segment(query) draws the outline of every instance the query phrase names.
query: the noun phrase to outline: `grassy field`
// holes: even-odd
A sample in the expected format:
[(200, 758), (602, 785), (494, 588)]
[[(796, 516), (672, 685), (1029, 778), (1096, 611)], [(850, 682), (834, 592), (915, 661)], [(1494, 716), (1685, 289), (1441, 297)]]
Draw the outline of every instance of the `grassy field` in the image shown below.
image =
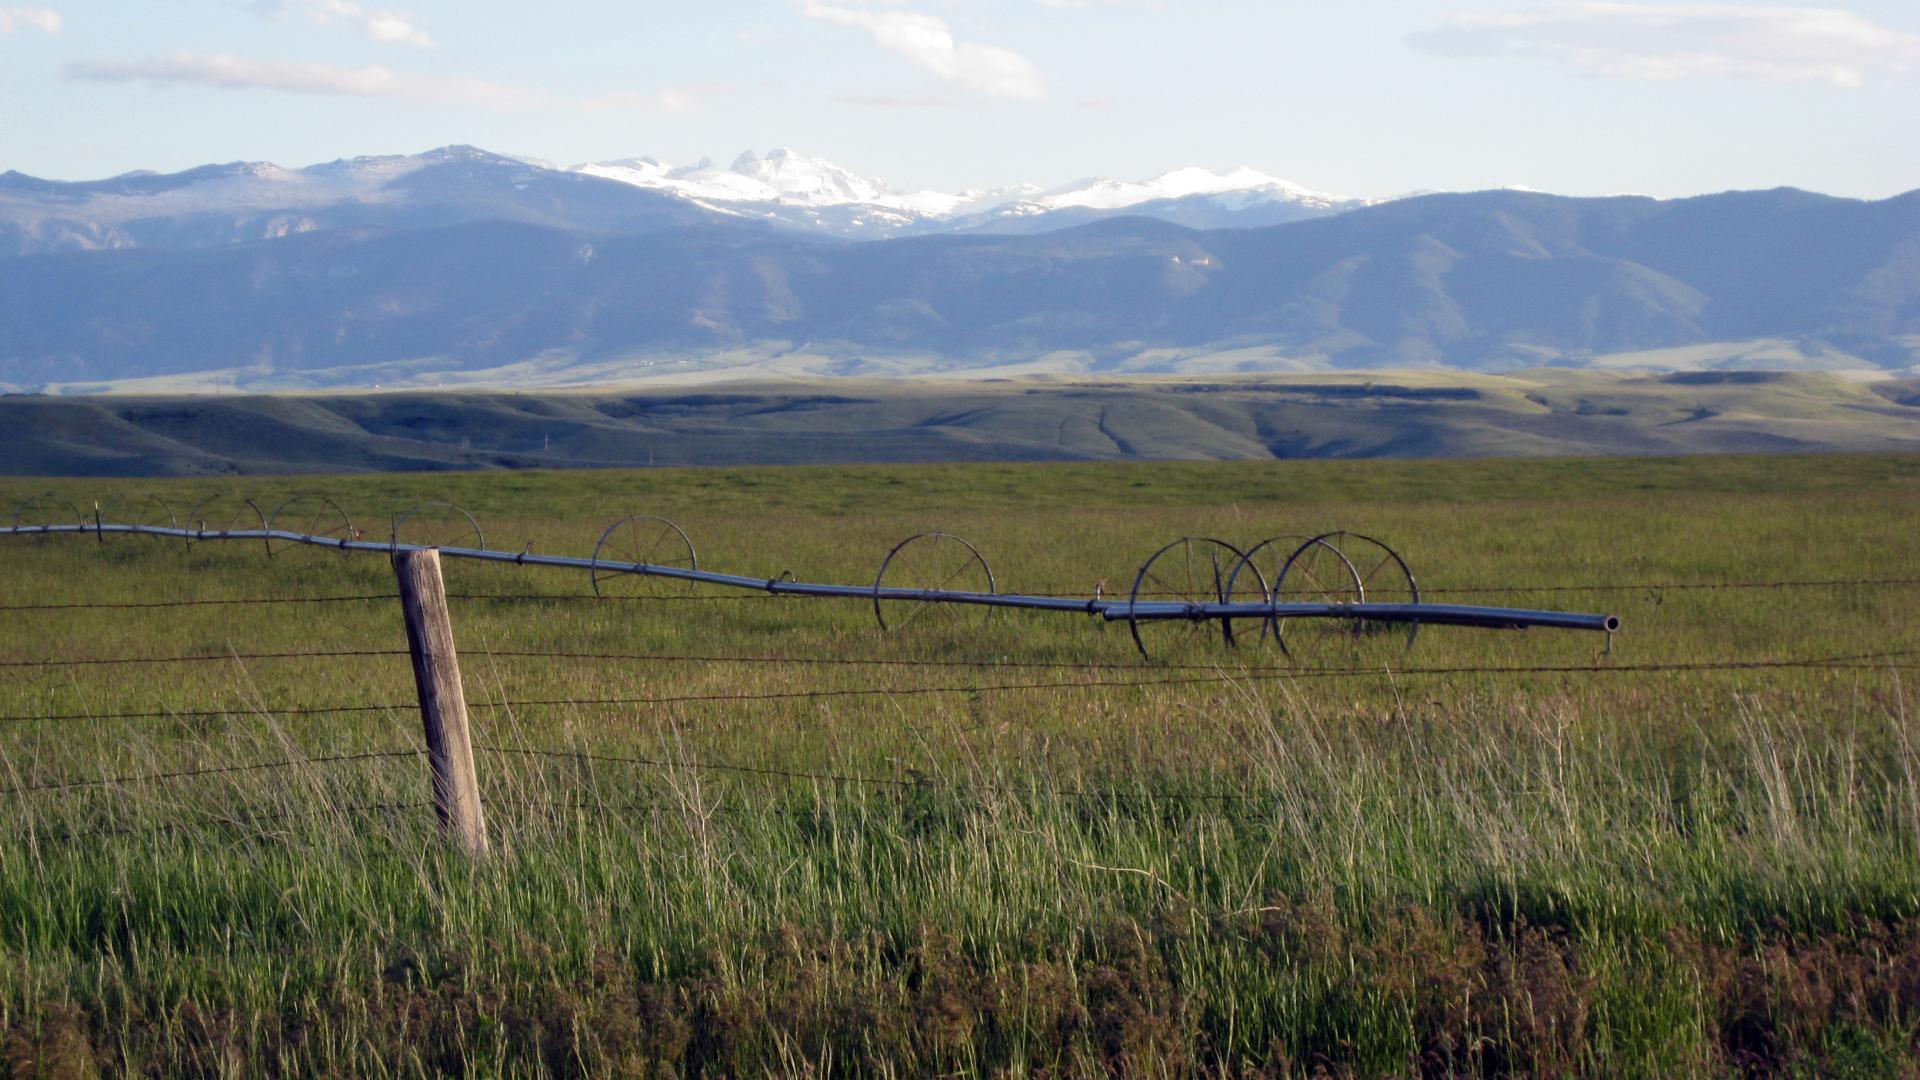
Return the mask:
[(1910, 379), (1863, 383), (1828, 374), (1780, 372), (1627, 373), (1544, 368), (1504, 374), (1409, 372), (932, 380), (831, 378), (530, 392), (471, 390), (204, 396), (0, 396), (0, 473), (65, 476), (174, 476), (639, 466), (1099, 460), (1233, 460), (1388, 457), (1671, 455), (1702, 453), (1909, 452), (1920, 450), (1920, 382)]
[[(6, 540), (0, 595), (0, 760), (12, 824), (0, 841), (0, 1026), (9, 1065), (24, 1075), (1208, 1074), (1911, 1075), (1920, 1040), (1920, 641), (1913, 583), (1679, 590), (1653, 584), (1920, 579), (1920, 457), (1837, 456), (1513, 461), (995, 465), (370, 476), (248, 483), (262, 502), (324, 489), (372, 536), (412, 504), (444, 498), (473, 512), (492, 547), (581, 555), (624, 513), (670, 515), (714, 570), (862, 583), (908, 533), (946, 528), (978, 543), (1006, 591), (1122, 591), (1147, 553), (1182, 534), (1234, 541), (1346, 527), (1390, 540), (1432, 598), (1612, 612), (1626, 623), (1610, 657), (1594, 634), (1424, 629), (1411, 653), (1387, 636), (1292, 630), (1295, 668), (1270, 647), (1172, 641), (1143, 665), (1123, 627), (1080, 616), (931, 611), (882, 636), (865, 604), (778, 599), (590, 601), (580, 574), (453, 562), (447, 567), (495, 855), (472, 866), (436, 840), (417, 712), (326, 708), (410, 703), (414, 690), (385, 558), (134, 538)], [(204, 481), (0, 484), (0, 506), (49, 488), (83, 505), (154, 491), (179, 508), (221, 488)], [(1648, 666), (1862, 656), (1847, 666), (1673, 671)], [(146, 607), (55, 606), (363, 595), (363, 601)], [(216, 656), (191, 663), (31, 666), (23, 660)]]

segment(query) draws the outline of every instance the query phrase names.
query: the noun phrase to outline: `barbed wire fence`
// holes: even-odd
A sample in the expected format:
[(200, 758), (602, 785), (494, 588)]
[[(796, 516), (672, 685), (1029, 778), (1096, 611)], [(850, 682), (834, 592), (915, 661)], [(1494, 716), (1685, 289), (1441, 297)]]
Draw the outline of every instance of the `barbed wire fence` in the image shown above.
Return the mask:
[[(1314, 680), (1560, 676), (1608, 678), (1761, 671), (1902, 672), (1920, 667), (1920, 648), (1822, 656), (1659, 663), (1317, 667), (1292, 663), (1242, 665), (1042, 661), (583, 650), (482, 649), (485, 659), (554, 661), (581, 664), (742, 665), (779, 668), (1058, 673), (1061, 677), (922, 685), (805, 687), (761, 692), (472, 699), (431, 694), (420, 671), (429, 651), (410, 631), (408, 648), (303, 649), (189, 654), (14, 658), (0, 661), (0, 669), (21, 671), (295, 661), (333, 663), (408, 656), (420, 680), (415, 701), (303, 703), (266, 710), (273, 718), (316, 718), (420, 712), (429, 731), (428, 746), (312, 755), (108, 775), (41, 778), (0, 785), (0, 797), (23, 801), (89, 791), (112, 793), (251, 775), (428, 761), (433, 799), (329, 803), (312, 811), (278, 809), (47, 834), (50, 841), (204, 828), (250, 829), (300, 818), (406, 814), (432, 807), (445, 830), (459, 832), (463, 813), (457, 788), (474, 791), (468, 829), (479, 829), (474, 855), (486, 851), (473, 764), (475, 750), (496, 760), (543, 761), (777, 778), (824, 786), (940, 790), (956, 797), (1018, 796), (1116, 805), (1200, 803), (1245, 809), (1263, 800), (1247, 792), (1105, 789), (980, 783), (919, 774), (904, 777), (784, 768), (691, 758), (598, 753), (579, 747), (469, 740), (464, 713), (547, 709), (632, 710), (686, 704), (1062, 692), (1118, 692)], [(62, 612), (159, 610), (206, 607), (403, 603), (411, 632), (422, 619), (444, 633), (455, 688), (459, 680), (446, 601), (473, 603), (729, 602), (790, 600), (796, 593), (625, 595), (602, 588), (602, 569), (662, 564), (591, 560), (594, 593), (447, 593), (436, 547), (401, 543), (402, 518), (397, 519), (390, 544), (350, 549), (385, 550), (402, 574), (398, 591), (310, 596), (254, 596), (4, 604), (0, 611), (53, 617)], [(1427, 588), (1428, 594), (1586, 594), (1914, 587), (1920, 578), (1889, 576), (1761, 581), (1510, 584)], [(0, 725), (90, 725), (151, 720), (177, 721), (261, 715), (261, 708), (248, 706), (0, 714)], [(541, 811), (671, 812), (674, 804), (526, 798), (508, 791), (493, 800), (516, 808)], [(440, 600), (437, 612), (408, 601), (404, 567), (430, 565)], [(848, 596), (923, 602), (938, 589), (884, 591), (885, 563), (873, 589)], [(457, 745), (435, 744), (435, 713), (459, 712)], [(703, 808), (720, 813), (815, 813), (790, 808), (725, 806)], [(1231, 599), (1216, 592), (1217, 604), (1195, 604), (1189, 595), (1170, 590), (1209, 619)], [(1305, 539), (1288, 560), (1330, 545), (1323, 536)], [(1325, 561), (1355, 572), (1355, 564), (1336, 546)], [(200, 530), (188, 540), (261, 538)], [(1159, 591), (1141, 588), (1149, 574), (1144, 567), (1129, 604)], [(173, 526), (135, 526), (123, 530), (177, 535)], [(1037, 592), (1026, 596), (1079, 602), (1077, 595)], [(1280, 603), (1278, 589), (1262, 584), (1269, 609)], [(350, 526), (336, 538), (340, 546), (358, 543)], [(103, 539), (112, 527), (96, 518), (92, 534)], [(42, 535), (90, 530), (27, 527)], [(1340, 600), (1330, 605), (1349, 613), (1360, 600)], [(301, 543), (330, 534), (292, 534)], [(1390, 594), (1399, 587), (1390, 580), (1375, 587)], [(1409, 571), (1405, 591), (1420, 595)]]

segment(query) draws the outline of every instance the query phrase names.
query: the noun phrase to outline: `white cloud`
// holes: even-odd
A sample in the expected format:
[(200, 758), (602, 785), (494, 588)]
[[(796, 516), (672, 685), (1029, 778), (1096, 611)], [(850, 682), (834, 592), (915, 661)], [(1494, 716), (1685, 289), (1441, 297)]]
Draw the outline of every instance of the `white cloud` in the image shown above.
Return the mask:
[(408, 44), (430, 48), (432, 39), (416, 26), (412, 16), (402, 11), (369, 9), (351, 0), (247, 0), (244, 7), (270, 18), (283, 19), (294, 12), (303, 15), (316, 25), (345, 25), (373, 41), (390, 44)]
[(472, 106), (497, 110), (525, 110), (549, 103), (551, 95), (522, 87), (473, 79), (438, 77), (399, 72), (377, 65), (353, 68), (314, 64), (259, 62), (223, 54), (201, 55), (182, 53), (139, 61), (81, 61), (67, 65), (70, 77), (95, 81), (201, 85), (232, 89), (268, 89), (298, 93), (390, 99), (427, 104)]
[(308, 94), (386, 99), (419, 104), (475, 107), (499, 111), (521, 111), (539, 108), (564, 108), (598, 111), (617, 109), (678, 112), (693, 110), (706, 93), (730, 93), (738, 89), (728, 84), (702, 84), (691, 87), (668, 87), (649, 92), (621, 91), (580, 98), (565, 97), (535, 88), (475, 79), (440, 77), (397, 71), (381, 66), (343, 67), (316, 64), (259, 62), (224, 54), (180, 54), (134, 61), (82, 61), (68, 64), (66, 71), (71, 78), (105, 82), (146, 82), (161, 85), (196, 85), (238, 90), (259, 89)]
[(0, 6), (0, 34), (11, 34), (18, 28), (35, 29), (50, 35), (60, 33), (62, 26), (62, 17), (58, 12), (48, 8)]
[(1672, 4), (1571, 2), (1521, 9), (1472, 11), (1446, 17), (1437, 28), (1409, 36), (1408, 45), (1431, 54), (1461, 57), (1525, 57), (1551, 59), (1583, 73), (1610, 78), (1657, 80), (1728, 78), (1767, 82), (1818, 82), (1840, 87), (1862, 86), (1871, 71), (1897, 69), (1920, 63), (1920, 36), (1882, 27), (1859, 15), (1834, 9), (1762, 5)]
[(903, 11), (881, 11), (802, 0), (802, 11), (808, 17), (867, 31), (880, 48), (901, 56), (943, 80), (997, 100), (1036, 100), (1046, 97), (1045, 80), (1036, 66), (1023, 55), (1003, 47), (957, 42), (947, 22), (935, 16)]
[(410, 15), (395, 11), (368, 10), (349, 0), (308, 0), (308, 16), (323, 24), (337, 19), (351, 25), (368, 38), (381, 43), (431, 46), (432, 41), (426, 34), (415, 27)]

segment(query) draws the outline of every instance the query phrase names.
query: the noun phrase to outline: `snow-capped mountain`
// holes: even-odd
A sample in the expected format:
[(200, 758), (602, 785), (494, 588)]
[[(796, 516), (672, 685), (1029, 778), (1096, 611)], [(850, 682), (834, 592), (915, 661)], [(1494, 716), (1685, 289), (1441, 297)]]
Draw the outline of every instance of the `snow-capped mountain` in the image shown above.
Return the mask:
[(1220, 172), (1188, 167), (1135, 183), (1096, 178), (1046, 190), (1031, 184), (954, 192), (902, 190), (819, 157), (782, 149), (741, 154), (725, 167), (708, 160), (678, 166), (643, 157), (563, 167), (461, 145), (416, 154), (355, 157), (295, 169), (260, 161), (210, 165), (170, 174), (136, 172), (97, 181), (62, 182), (0, 172), (0, 255), (121, 248), (210, 246), (346, 228), (515, 220), (540, 225), (624, 229), (636, 223), (753, 222), (785, 231), (865, 240), (943, 233), (1037, 233), (1121, 215), (1139, 215), (1199, 228), (1270, 225), (1352, 209), (1365, 202), (1318, 193), (1246, 167)]
[[(727, 369), (745, 376), (1047, 370), (1104, 372), (1655, 363), (1909, 371), (1916, 363), (1920, 191), (1873, 203), (1785, 189), (1677, 199), (1579, 199), (1512, 191), (1439, 194), (1358, 209), (1249, 171), (1184, 170), (1136, 184), (1098, 181), (998, 198), (984, 210), (957, 212), (965, 201), (916, 206), (905, 192), (792, 155), (751, 156), (722, 169), (628, 162), (643, 185), (455, 146), (414, 156), (352, 159), (297, 170), (247, 162), (71, 183), (0, 172), (0, 388), (104, 386), (187, 377), (270, 388), (465, 379), (573, 382)], [(1182, 228), (1191, 224), (1266, 225), (1287, 214), (1323, 220), (1261, 228)]]
[(1080, 207), (1099, 209), (1120, 209), (1155, 201), (1202, 196), (1236, 195), (1248, 202), (1263, 199), (1288, 201), (1328, 208), (1354, 201), (1345, 197), (1315, 192), (1299, 185), (1244, 166), (1221, 172), (1195, 167), (1174, 170), (1142, 182), (1128, 183), (1105, 178), (1090, 179), (1042, 193), (1024, 201), (1049, 209)]
[(1191, 224), (1266, 224), (1331, 213), (1367, 204), (1362, 200), (1317, 192), (1244, 166), (1225, 171), (1183, 167), (1137, 183), (1097, 177), (1046, 190), (1031, 184), (962, 192), (902, 191), (821, 158), (777, 147), (763, 156), (748, 150), (724, 168), (706, 158), (694, 165), (674, 166), (646, 157), (572, 166), (573, 171), (673, 194), (722, 212), (785, 221), (843, 234), (884, 236), (947, 230), (1025, 231), (1070, 225), (1131, 211)]
[(1270, 225), (1332, 214), (1372, 204), (1373, 200), (1321, 193), (1243, 166), (1221, 172), (1195, 167), (1174, 170), (1138, 183), (1094, 178), (1002, 202), (954, 225), (966, 230), (996, 232), (1039, 232), (1125, 214), (1152, 217), (1196, 228)]
[(880, 180), (864, 177), (821, 157), (776, 148), (763, 155), (747, 150), (724, 168), (707, 159), (691, 165), (672, 166), (648, 156), (572, 166), (572, 171), (677, 195), (722, 212), (781, 221), (844, 234), (895, 235), (993, 206), (1040, 190), (1030, 185), (956, 193), (899, 190)]

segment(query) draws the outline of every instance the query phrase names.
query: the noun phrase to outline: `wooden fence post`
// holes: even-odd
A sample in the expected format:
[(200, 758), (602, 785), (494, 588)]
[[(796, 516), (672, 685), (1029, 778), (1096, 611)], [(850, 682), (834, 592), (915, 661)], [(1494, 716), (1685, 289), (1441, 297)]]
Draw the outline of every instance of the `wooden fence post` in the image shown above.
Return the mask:
[(415, 549), (396, 552), (394, 560), (431, 768), (435, 808), (442, 827), (470, 856), (484, 857), (489, 849), (471, 746), (466, 706), (437, 549)]

